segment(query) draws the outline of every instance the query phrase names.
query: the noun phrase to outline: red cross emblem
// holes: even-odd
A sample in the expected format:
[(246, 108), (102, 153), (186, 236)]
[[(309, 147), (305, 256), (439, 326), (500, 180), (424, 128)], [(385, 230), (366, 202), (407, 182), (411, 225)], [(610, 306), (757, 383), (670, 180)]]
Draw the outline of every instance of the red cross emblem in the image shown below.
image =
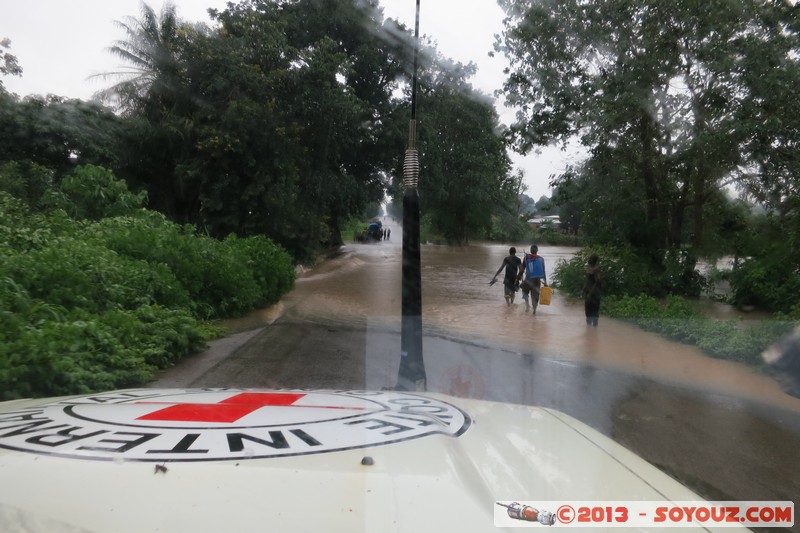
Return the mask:
[[(195, 403), (175, 403), (170, 406), (136, 418), (139, 420), (166, 421), (201, 422), (232, 423), (261, 408), (267, 406), (288, 407), (286, 406), (315, 408), (360, 410), (364, 408), (344, 406), (294, 405), (296, 401), (306, 396), (306, 393), (260, 392), (241, 393), (216, 403), (211, 404)], [(150, 402), (137, 402), (141, 403), (152, 403)]]

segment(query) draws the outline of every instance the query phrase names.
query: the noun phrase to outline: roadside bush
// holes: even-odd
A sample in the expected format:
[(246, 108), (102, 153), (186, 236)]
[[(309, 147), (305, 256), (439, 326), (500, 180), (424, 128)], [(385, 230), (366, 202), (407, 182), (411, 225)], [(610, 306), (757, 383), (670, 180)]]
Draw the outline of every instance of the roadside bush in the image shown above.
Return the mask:
[(136, 356), (141, 356), (145, 364), (150, 367), (159, 369), (169, 367), (182, 357), (197, 351), (203, 347), (208, 336), (189, 312), (181, 309), (170, 309), (157, 305), (143, 305), (131, 311), (110, 311), (100, 316), (100, 323), (114, 332), (122, 346), (137, 346)]
[(234, 238), (222, 241), (197, 234), (192, 226), (181, 226), (168, 221), (161, 215), (149, 212), (135, 217), (120, 217), (104, 219), (88, 227), (84, 233), (88, 240), (107, 247), (123, 255), (146, 261), (152, 265), (166, 265), (188, 293), (194, 314), (203, 319), (238, 315), (258, 306), (273, 303), (293, 286), (294, 276), (291, 259), (284, 250), (265, 237)]
[(735, 269), (729, 275), (732, 292), (730, 302), (737, 306), (753, 306), (772, 311), (789, 312), (796, 305), (800, 291), (800, 271), (796, 259), (792, 257), (789, 248), (777, 248), (762, 257), (746, 259)]
[[(87, 211), (97, 189), (79, 197), (86, 220), (72, 220), (62, 208), (34, 213), (21, 201), (0, 190), (0, 399), (82, 393), (139, 385), (152, 378), (155, 370), (173, 364), (178, 358), (200, 349), (207, 339), (219, 334), (219, 328), (197, 319), (235, 315), (274, 302), (294, 285), (294, 271), (288, 253), (265, 237), (215, 239), (197, 234), (192, 227), (173, 224), (160, 215), (139, 208), (140, 198), (126, 199), (127, 192), (114, 181), (115, 195), (102, 211)], [(126, 216), (88, 220), (111, 212), (124, 212)], [(106, 170), (89, 170), (98, 177), (114, 179)], [(103, 196), (110, 191), (99, 187)]]
[(641, 294), (636, 296), (608, 297), (603, 300), (604, 309), (609, 315), (630, 320), (677, 320), (700, 319), (703, 315), (692, 302), (677, 296), (670, 296), (663, 300)]
[(572, 260), (559, 262), (555, 270), (556, 281), (562, 290), (574, 296), (580, 296), (588, 256), (596, 252), (600, 258), (600, 267), (603, 274), (603, 287), (602, 314), (630, 322), (643, 329), (655, 332), (681, 342), (695, 345), (712, 356), (760, 366), (762, 351), (791, 329), (796, 322), (788, 319), (768, 320), (752, 326), (744, 326), (740, 321), (707, 319), (691, 300), (672, 293), (662, 299), (647, 294), (661, 294), (667, 292), (698, 295), (706, 281), (695, 271), (692, 257), (680, 251), (665, 255), (663, 272), (654, 273), (647, 268), (647, 261), (624, 249), (614, 248), (584, 248)]
[(600, 259), (599, 265), (602, 275), (602, 291), (604, 295), (634, 295), (644, 293), (648, 291), (650, 274), (645, 260), (634, 254), (630, 249), (607, 247), (593, 247), (580, 249), (570, 261), (559, 260), (554, 269), (554, 280), (557, 287), (573, 296), (579, 296), (585, 279), (586, 266), (590, 255), (597, 254)]
[(99, 166), (89, 165), (83, 165), (77, 167), (63, 178), (57, 188), (48, 189), (41, 199), (44, 207), (62, 209), (75, 219), (89, 219), (96, 220), (106, 217), (128, 215), (140, 210), (145, 206), (147, 199), (146, 192), (133, 193), (129, 191), (126, 182), (115, 177), (111, 171)]
[[(56, 237), (64, 235), (74, 235), (82, 224), (69, 218), (65, 212), (57, 210), (47, 214), (33, 213), (23, 202), (3, 191), (0, 191), (0, 243), (4, 244), (17, 251), (23, 251), (43, 247)], [(0, 256), (1, 261), (4, 256)]]
[(357, 236), (367, 225), (367, 223), (356, 217), (351, 217), (341, 225), (341, 234), (344, 241), (346, 242), (351, 239), (355, 241)]
[(25, 327), (20, 330), (18, 336), (4, 347), (9, 351), (4, 359), (8, 362), (7, 372), (0, 368), (0, 388), (5, 399), (20, 397), (56, 395), (90, 392), (94, 390), (105, 390), (142, 382), (151, 377), (153, 373), (143, 366), (141, 356), (123, 353), (113, 334), (93, 321), (66, 319), (62, 321), (48, 320), (37, 323), (35, 327)]
[(151, 211), (143, 211), (135, 216), (122, 216), (110, 218), (105, 218), (85, 226), (81, 234), (85, 240), (110, 249), (122, 255), (151, 262), (164, 262), (159, 260), (164, 254), (163, 248), (168, 248), (184, 234), (192, 234), (195, 229), (190, 227), (184, 228), (167, 220), (162, 214)]
[(31, 208), (36, 208), (45, 192), (53, 185), (53, 171), (30, 161), (7, 161), (0, 164), (0, 191), (4, 191), (23, 201)]
[(282, 295), (294, 288), (295, 275), (291, 256), (282, 248), (263, 236), (254, 236), (242, 238), (231, 235), (223, 242), (237, 254), (237, 260), (251, 271), (253, 279), (258, 287), (257, 297), (255, 303), (256, 307), (271, 305), (279, 301)]
[(167, 367), (179, 358), (201, 348), (206, 340), (197, 327), (196, 320), (185, 311), (168, 310), (160, 306), (142, 306), (134, 310), (110, 311), (96, 316), (78, 309), (68, 314), (63, 309), (31, 299), (30, 313), (18, 313), (12, 324), (7, 320), (3, 321), (4, 333), (0, 343), (0, 397), (4, 400), (22, 397), (73, 394), (135, 386), (152, 379), (154, 370)]
[(131, 309), (148, 304), (159, 304), (174, 308), (189, 307), (189, 296), (166, 265), (152, 264), (120, 255), (112, 250), (74, 238), (59, 237), (51, 240), (47, 246), (10, 256), (5, 261), (4, 273), (27, 290), (33, 298), (58, 306), (70, 309), (82, 309), (90, 312), (97, 313), (112, 309)]
[(159, 250), (159, 260), (167, 264), (186, 287), (195, 305), (195, 313), (201, 318), (213, 318), (239, 315), (255, 307), (258, 300), (258, 286), (250, 269), (224, 243), (209, 237), (197, 236), (183, 232), (167, 247), (163, 247)]
[(696, 269), (696, 260), (685, 251), (671, 251), (664, 254), (663, 267), (660, 271), (654, 271), (647, 259), (634, 253), (631, 248), (593, 246), (581, 249), (570, 261), (559, 260), (554, 271), (554, 279), (561, 290), (578, 297), (583, 285), (586, 266), (590, 255), (597, 254), (600, 259), (599, 265), (602, 276), (602, 290), (604, 295), (629, 296), (644, 294), (660, 297), (672, 294), (697, 297), (705, 286), (705, 280)]

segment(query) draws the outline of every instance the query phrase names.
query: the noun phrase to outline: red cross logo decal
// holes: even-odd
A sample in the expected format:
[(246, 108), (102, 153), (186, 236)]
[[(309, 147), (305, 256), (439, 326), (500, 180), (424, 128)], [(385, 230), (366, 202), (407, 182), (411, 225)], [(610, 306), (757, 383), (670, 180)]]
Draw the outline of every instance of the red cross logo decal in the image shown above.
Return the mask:
[[(345, 409), (362, 410), (362, 407), (307, 405), (294, 405), (296, 401), (306, 396), (306, 393), (260, 392), (241, 393), (216, 403), (211, 404), (193, 403), (172, 403), (170, 406), (139, 417), (135, 420), (171, 421), (232, 423), (265, 406), (322, 408), (329, 409)], [(141, 403), (159, 403), (157, 402), (137, 402)]]

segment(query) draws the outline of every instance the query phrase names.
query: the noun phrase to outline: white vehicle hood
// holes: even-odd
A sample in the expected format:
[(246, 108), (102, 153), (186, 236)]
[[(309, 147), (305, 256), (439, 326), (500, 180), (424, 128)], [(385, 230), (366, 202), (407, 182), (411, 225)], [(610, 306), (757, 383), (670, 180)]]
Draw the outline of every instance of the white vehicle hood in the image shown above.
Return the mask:
[(555, 410), (427, 394), (391, 392), (140, 389), (77, 397), (0, 403), (0, 531), (180, 532), (221, 531), (491, 531), (497, 501), (626, 501), (685, 501), (702, 499), (637, 456), (586, 425)]

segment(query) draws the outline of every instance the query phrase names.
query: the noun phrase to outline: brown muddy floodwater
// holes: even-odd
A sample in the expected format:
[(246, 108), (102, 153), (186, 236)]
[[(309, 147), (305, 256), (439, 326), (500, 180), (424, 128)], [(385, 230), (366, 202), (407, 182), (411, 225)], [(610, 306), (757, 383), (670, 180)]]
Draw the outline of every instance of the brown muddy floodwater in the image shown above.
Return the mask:
[[(422, 247), (424, 358), (430, 391), (489, 400), (555, 408), (575, 417), (616, 440), (710, 500), (791, 500), (800, 495), (800, 399), (784, 393), (774, 380), (745, 365), (708, 357), (695, 347), (682, 345), (601, 315), (599, 328), (586, 328), (582, 302), (555, 291), (551, 306), (540, 306), (535, 316), (525, 312), (519, 294), (517, 305), (506, 306), (501, 283), (488, 284), (512, 244), (522, 252), (523, 243), (495, 244), (478, 243), (463, 247), (428, 245)], [(170, 386), (292, 387), (378, 389), (396, 384), (400, 348), (401, 284), (401, 231), (392, 224), (392, 240), (369, 244), (348, 244), (340, 253), (299, 276), (295, 288), (278, 306), (226, 324), (236, 332), (273, 324), (254, 333), (230, 355), (215, 361), (212, 369), (179, 376)], [(558, 260), (572, 258), (576, 248), (542, 246), (539, 253), (545, 258), (550, 276)], [(715, 310), (724, 318), (741, 318), (736, 312), (724, 307)]]
[[(423, 325), (426, 333), (523, 353), (533, 353), (556, 359), (594, 364), (715, 393), (727, 393), (768, 403), (800, 412), (800, 399), (785, 394), (774, 380), (747, 366), (706, 356), (698, 348), (673, 342), (625, 323), (601, 316), (599, 328), (586, 328), (582, 301), (555, 291), (551, 305), (540, 306), (536, 316), (525, 312), (520, 291), (513, 306), (507, 306), (503, 297), (502, 271), (497, 284), (489, 287), (489, 282), (507, 254), (509, 245), (481, 243), (467, 246), (422, 245)], [(289, 310), (295, 319), (312, 322), (321, 321), (381, 330), (399, 330), (401, 307), (401, 230), (393, 227), (392, 240), (370, 244), (347, 244), (340, 253), (299, 277), (295, 290), (283, 299), (281, 312)], [(571, 259), (579, 248), (544, 246), (538, 251), (546, 260), (549, 282), (558, 261)], [(241, 330), (271, 322), (277, 312), (264, 310), (240, 320), (226, 322), (231, 328)], [(722, 318), (751, 318), (728, 307), (719, 306), (714, 312)], [(522, 257), (523, 244), (511, 243)]]

